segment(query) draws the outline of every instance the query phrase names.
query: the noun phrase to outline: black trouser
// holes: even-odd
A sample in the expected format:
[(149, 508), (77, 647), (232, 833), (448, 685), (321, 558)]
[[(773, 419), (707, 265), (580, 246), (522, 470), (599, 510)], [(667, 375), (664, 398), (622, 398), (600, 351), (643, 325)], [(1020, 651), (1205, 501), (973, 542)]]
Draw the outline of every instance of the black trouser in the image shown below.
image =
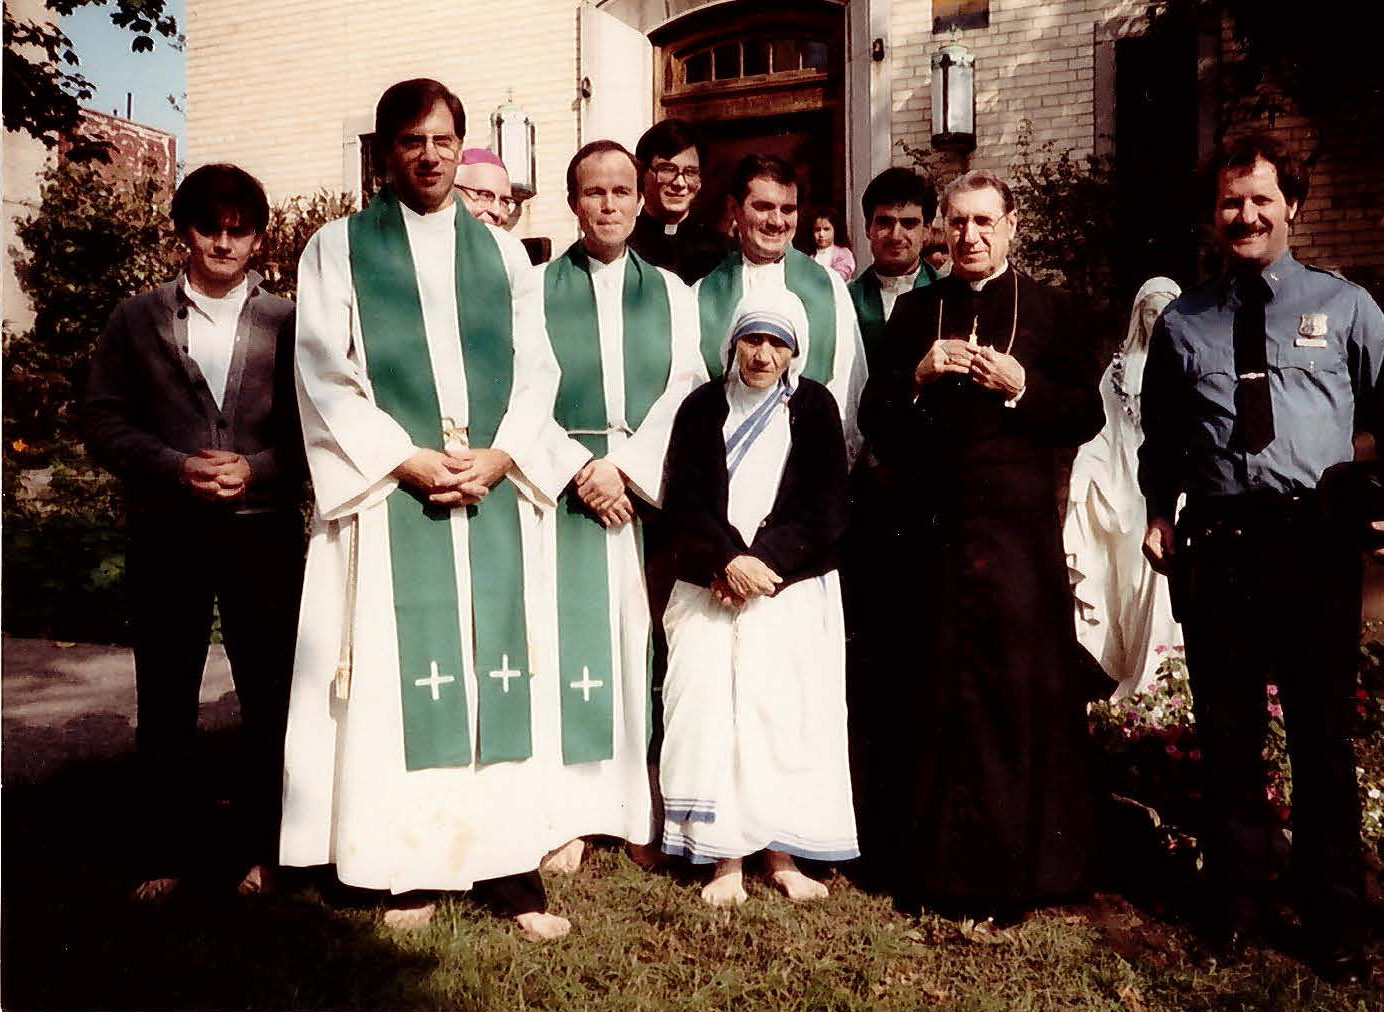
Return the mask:
[(237, 757), (240, 849), (247, 863), (275, 863), (281, 806), (284, 739), (305, 554), (302, 516), (295, 510), (238, 515), (210, 504), (163, 515), (134, 517), (129, 524), (126, 579), (131, 599), (137, 694), (137, 747), (142, 773), (142, 798), (147, 836), (144, 855), (148, 876), (178, 876), (191, 858), (189, 836), (197, 819), (199, 786), (194, 747), (201, 685), (213, 618), (213, 602), (220, 604), (221, 628), (242, 716), (242, 746)]
[(1204, 855), (1218, 915), (1226, 925), (1249, 926), (1261, 911), (1269, 868), (1271, 831), (1262, 754), (1267, 724), (1266, 682), (1278, 685), (1292, 771), (1293, 862), (1306, 928), (1324, 945), (1355, 941), (1362, 930), (1364, 885), (1354, 754), (1350, 735), (1360, 636), (1361, 556), (1338, 525), (1325, 522), (1313, 498), (1235, 496), (1194, 503), (1185, 510), (1178, 526), (1174, 605), (1184, 629), (1195, 716), (1203, 755), (1208, 822)]
[(470, 894), (473, 900), (481, 904), (497, 916), (513, 917), (526, 913), (547, 911), (546, 893), (539, 870), (476, 882)]

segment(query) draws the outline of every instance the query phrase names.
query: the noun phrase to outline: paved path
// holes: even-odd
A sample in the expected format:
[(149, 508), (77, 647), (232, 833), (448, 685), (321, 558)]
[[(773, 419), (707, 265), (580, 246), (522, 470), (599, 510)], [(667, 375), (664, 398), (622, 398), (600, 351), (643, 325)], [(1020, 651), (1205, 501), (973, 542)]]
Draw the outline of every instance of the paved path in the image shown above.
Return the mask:
[[(0, 777), (7, 786), (45, 780), (65, 765), (78, 760), (110, 758), (134, 751), (135, 695), (132, 651), (126, 648), (84, 644), (59, 645), (49, 641), (5, 637), (0, 642), (0, 697), (3, 709), (3, 760), (0, 764)], [(238, 721), (238, 712), (223, 647), (211, 646), (201, 691), (201, 726), (207, 729), (223, 728)]]

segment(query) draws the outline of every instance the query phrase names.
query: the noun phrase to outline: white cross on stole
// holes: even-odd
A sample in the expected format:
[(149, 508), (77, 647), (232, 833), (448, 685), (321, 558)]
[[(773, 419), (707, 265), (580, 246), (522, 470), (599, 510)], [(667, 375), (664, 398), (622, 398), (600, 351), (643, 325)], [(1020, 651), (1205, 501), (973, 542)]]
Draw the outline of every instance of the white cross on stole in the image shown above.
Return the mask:
[(512, 678), (520, 677), (522, 673), (518, 670), (510, 669), (507, 654), (503, 654), (501, 668), (497, 670), (493, 670), (488, 673), (489, 678), (502, 680), (502, 684), (503, 692), (507, 694), (509, 687), (509, 683)]
[(439, 689), (441, 685), (454, 682), (456, 677), (448, 675), (440, 675), (437, 662), (435, 660), (430, 663), (430, 677), (414, 680), (415, 686), (430, 688), (432, 701), (437, 702), (440, 698)]
[(590, 676), (589, 667), (583, 665), (583, 676), (582, 680), (569, 683), (570, 688), (575, 689), (580, 689), (583, 694), (583, 702), (590, 703), (590, 691), (595, 688), (599, 688), (604, 686), (604, 682), (599, 680), (592, 680)]

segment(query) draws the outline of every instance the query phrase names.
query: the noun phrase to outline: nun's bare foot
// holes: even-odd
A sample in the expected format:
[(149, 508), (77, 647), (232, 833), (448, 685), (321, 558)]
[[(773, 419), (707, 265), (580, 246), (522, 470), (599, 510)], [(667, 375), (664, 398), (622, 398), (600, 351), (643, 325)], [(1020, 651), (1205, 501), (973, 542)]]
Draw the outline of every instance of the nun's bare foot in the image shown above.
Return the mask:
[(737, 906), (746, 902), (748, 898), (743, 882), (742, 860), (737, 858), (718, 861), (712, 879), (701, 891), (701, 899), (707, 904), (713, 907)]
[(634, 863), (643, 870), (651, 871), (661, 867), (666, 863), (666, 857), (656, 844), (637, 844), (629, 843), (627, 847), (627, 854)]
[(573, 874), (579, 869), (584, 853), (584, 840), (578, 837), (548, 853), (539, 865), (541, 870), (562, 874)]
[(150, 879), (140, 883), (133, 891), (131, 897), (135, 902), (148, 905), (156, 905), (167, 901), (178, 887), (180, 882), (176, 876)]
[(517, 915), (514, 919), (526, 940), (533, 942), (549, 941), (559, 939), (567, 935), (572, 928), (569, 919), (547, 912), (529, 912)]
[(386, 927), (396, 931), (412, 931), (421, 929), (429, 924), (435, 912), (435, 902), (425, 902), (389, 908), (383, 913), (383, 920)]
[(827, 898), (829, 894), (827, 886), (804, 874), (790, 855), (771, 850), (766, 852), (768, 870), (771, 881), (793, 902), (805, 902)]
[(237, 893), (242, 896), (264, 895), (272, 891), (274, 882), (273, 870), (271, 866), (266, 864), (256, 864), (250, 868), (237, 886)]

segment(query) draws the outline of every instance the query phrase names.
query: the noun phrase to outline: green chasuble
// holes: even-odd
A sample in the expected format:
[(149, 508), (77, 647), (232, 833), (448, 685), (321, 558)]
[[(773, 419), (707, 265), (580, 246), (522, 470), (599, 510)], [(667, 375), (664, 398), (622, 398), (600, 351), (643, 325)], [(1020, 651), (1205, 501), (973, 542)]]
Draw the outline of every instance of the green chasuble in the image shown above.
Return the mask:
[[(808, 357), (802, 375), (826, 385), (832, 378), (837, 337), (834, 293), (828, 270), (807, 255), (790, 246), (784, 261), (785, 286), (800, 299), (806, 311), (809, 334)], [(743, 293), (742, 254), (736, 250), (699, 283), (698, 295), (702, 354), (710, 377), (715, 379), (724, 373), (726, 364), (718, 359), (732, 322), (731, 316)]]
[[(872, 372), (879, 367), (878, 355), (881, 347), (886, 323), (879, 279), (876, 270), (872, 266), (847, 285), (857, 315), (868, 365)], [(912, 289), (925, 287), (935, 281), (938, 276), (934, 268), (925, 261), (921, 261)]]
[[(483, 763), (525, 759), (532, 754), (527, 650), (518, 505), (514, 484), (502, 479), (479, 506), (467, 507), (472, 615), (460, 615), (450, 508), (434, 507), (401, 484), (386, 500), (401, 689), (406, 769), (412, 770), (469, 765), (472, 759), (460, 622), (471, 621), (474, 632), (474, 665), (478, 686), (478, 760)], [(446, 439), (428, 349), (418, 285), (402, 211), (396, 195), (388, 186), (347, 223), (350, 264), (369, 376), (376, 403), (405, 429), (415, 446), (442, 451)], [(468, 444), (489, 448), (507, 407), (513, 382), (513, 344), (510, 287), (500, 249), (486, 228), (459, 207), (456, 211), (455, 285), (468, 400)]]
[[(572, 490), (561, 495), (556, 514), (560, 693), (564, 763), (571, 764), (612, 758), (614, 741), (614, 666), (607, 547), (609, 533)], [(607, 455), (612, 418), (605, 400), (598, 313), (587, 251), (577, 242), (544, 271), (544, 306), (548, 334), (562, 373), (553, 414), (557, 422), (597, 458)], [(624, 392), (624, 423), (636, 431), (668, 384), (671, 371), (671, 312), (665, 281), (659, 271), (628, 249), (624, 272), (622, 295)], [(646, 700), (649, 692), (649, 672), (645, 669)]]

